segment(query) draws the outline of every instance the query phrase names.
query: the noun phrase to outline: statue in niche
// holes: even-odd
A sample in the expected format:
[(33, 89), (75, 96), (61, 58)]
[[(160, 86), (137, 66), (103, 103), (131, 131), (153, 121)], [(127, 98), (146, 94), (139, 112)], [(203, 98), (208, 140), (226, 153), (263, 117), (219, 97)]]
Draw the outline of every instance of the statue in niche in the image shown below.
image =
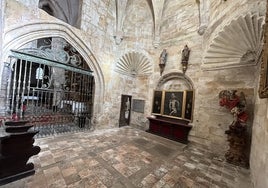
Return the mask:
[(160, 55), (160, 60), (159, 64), (160, 70), (160, 75), (161, 77), (164, 70), (166, 64), (167, 58), (167, 50), (165, 49), (163, 49), (162, 53)]
[(225, 131), (225, 134), (227, 134), (227, 139), (229, 143), (229, 149), (225, 155), (226, 160), (231, 163), (241, 166), (246, 167), (248, 167), (248, 157), (246, 153), (247, 145), (247, 132), (246, 123), (248, 119), (248, 115), (246, 111), (246, 100), (244, 92), (240, 92), (240, 95), (237, 95), (237, 90), (224, 90), (219, 93), (219, 102), (220, 106), (224, 106), (225, 107), (230, 111), (233, 116), (233, 120), (231, 124), (230, 126), (229, 124), (229, 130)]
[(181, 62), (183, 70), (184, 75), (186, 71), (188, 66), (188, 62), (190, 53), (190, 50), (186, 44), (184, 48), (182, 51), (182, 57)]

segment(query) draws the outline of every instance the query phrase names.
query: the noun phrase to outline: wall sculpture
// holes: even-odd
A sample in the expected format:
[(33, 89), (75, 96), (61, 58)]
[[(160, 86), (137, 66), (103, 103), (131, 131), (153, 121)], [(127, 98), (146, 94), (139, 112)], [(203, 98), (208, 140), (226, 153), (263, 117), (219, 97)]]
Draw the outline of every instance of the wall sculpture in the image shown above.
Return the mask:
[(160, 71), (160, 75), (161, 77), (164, 70), (166, 64), (167, 58), (167, 50), (165, 49), (164, 48), (161, 54), (160, 53), (159, 61), (160, 59), (159, 64)]
[(190, 50), (187, 45), (185, 45), (182, 51), (182, 57), (181, 62), (184, 75), (188, 67), (188, 63), (190, 52)]
[(224, 106), (225, 107), (230, 111), (233, 116), (233, 120), (227, 131), (225, 131), (225, 134), (227, 134), (227, 139), (229, 143), (229, 148), (226, 154), (225, 155), (226, 160), (230, 163), (240, 166), (244, 167), (248, 167), (248, 158), (246, 153), (247, 143), (248, 145), (247, 134), (247, 130), (246, 123), (248, 119), (248, 115), (246, 111), (246, 101), (245, 96), (243, 92), (240, 92), (240, 95), (237, 95), (237, 90), (222, 90), (219, 94), (219, 102), (220, 106)]

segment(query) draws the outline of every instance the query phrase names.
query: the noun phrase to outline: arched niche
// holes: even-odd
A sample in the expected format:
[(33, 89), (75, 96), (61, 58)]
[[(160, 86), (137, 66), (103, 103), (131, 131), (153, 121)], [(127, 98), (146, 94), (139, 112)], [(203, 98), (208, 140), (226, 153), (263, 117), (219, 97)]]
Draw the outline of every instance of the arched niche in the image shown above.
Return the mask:
[(194, 88), (193, 84), (190, 78), (188, 77), (184, 74), (179, 72), (173, 72), (162, 76), (158, 82), (157, 87), (156, 85), (156, 90), (181, 90), (179, 91), (188, 90), (193, 90)]
[(152, 104), (152, 116), (148, 117), (149, 121), (149, 127), (148, 132), (162, 136), (166, 138), (184, 143), (188, 143), (188, 137), (189, 133), (192, 128), (193, 117), (194, 105), (194, 88), (191, 80), (185, 74), (178, 72), (172, 72), (165, 75), (160, 78), (155, 89)]

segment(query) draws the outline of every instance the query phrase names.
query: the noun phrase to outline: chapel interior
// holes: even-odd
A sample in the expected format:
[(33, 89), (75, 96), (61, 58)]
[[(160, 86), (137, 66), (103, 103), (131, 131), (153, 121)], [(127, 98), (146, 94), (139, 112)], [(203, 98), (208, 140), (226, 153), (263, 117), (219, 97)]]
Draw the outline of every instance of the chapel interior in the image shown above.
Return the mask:
[(268, 188), (268, 95), (268, 1), (264, 0), (124, 0), (2, 0), (0, 11), (0, 141), (0, 187), (108, 187), (115, 188), (132, 187), (217, 188)]

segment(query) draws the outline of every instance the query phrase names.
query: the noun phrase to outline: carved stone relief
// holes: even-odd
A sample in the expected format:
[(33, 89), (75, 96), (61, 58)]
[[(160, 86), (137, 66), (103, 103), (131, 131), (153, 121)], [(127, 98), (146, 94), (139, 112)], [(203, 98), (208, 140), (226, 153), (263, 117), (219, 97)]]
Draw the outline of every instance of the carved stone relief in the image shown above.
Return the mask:
[(202, 66), (203, 69), (208, 70), (223, 68), (239, 67), (244, 66), (251, 66), (256, 65), (259, 60), (259, 55), (261, 51), (262, 47), (262, 35), (263, 31), (264, 17), (254, 14), (249, 13), (249, 14), (241, 16), (237, 19), (234, 20), (229, 24), (224, 27), (223, 30), (218, 33), (209, 46), (205, 54), (204, 59)]
[(131, 51), (132, 52), (127, 52), (127, 53), (120, 57), (116, 65), (115, 71), (120, 73), (123, 74), (135, 77), (137, 76), (141, 76), (148, 75), (152, 73), (152, 67), (149, 59), (143, 54), (141, 52)]

